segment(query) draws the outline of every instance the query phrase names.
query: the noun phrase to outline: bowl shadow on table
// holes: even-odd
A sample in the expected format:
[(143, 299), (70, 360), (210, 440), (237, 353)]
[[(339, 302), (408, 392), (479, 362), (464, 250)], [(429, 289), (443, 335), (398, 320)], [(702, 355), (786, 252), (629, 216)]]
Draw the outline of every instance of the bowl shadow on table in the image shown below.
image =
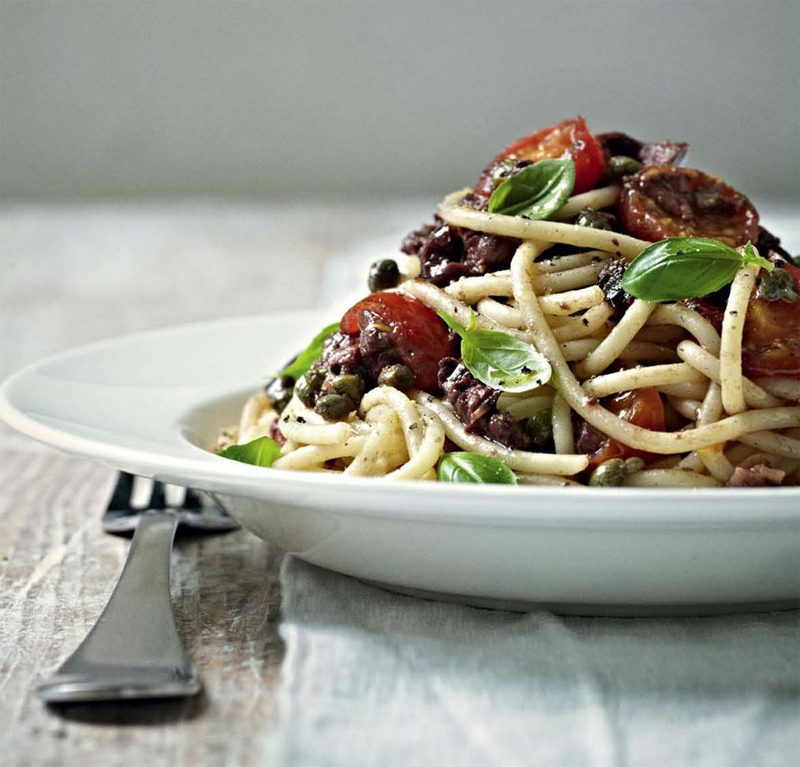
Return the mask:
[[(203, 690), (194, 697), (151, 700), (48, 705), (48, 709), (69, 721), (97, 725), (124, 726), (158, 726), (196, 719), (218, 702), (235, 705), (236, 695), (251, 701), (255, 695), (268, 694), (276, 682), (284, 650), (277, 628), (280, 600), (278, 573), (282, 552), (241, 530), (221, 536), (178, 538), (173, 558), (172, 599), (178, 631), (203, 683)], [(261, 683), (261, 689), (253, 690), (254, 672)], [(247, 684), (252, 692), (245, 694)]]

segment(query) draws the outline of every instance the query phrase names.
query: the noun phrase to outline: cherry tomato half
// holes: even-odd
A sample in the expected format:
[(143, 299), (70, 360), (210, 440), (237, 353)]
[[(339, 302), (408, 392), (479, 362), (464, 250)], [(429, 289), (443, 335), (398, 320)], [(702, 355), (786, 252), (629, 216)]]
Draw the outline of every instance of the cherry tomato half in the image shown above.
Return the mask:
[[(750, 300), (746, 317), (743, 337), (742, 364), (744, 373), (750, 377), (786, 376), (800, 379), (800, 301), (790, 302), (781, 299), (770, 301), (762, 297), (755, 291)], [(785, 263), (782, 267), (791, 275), (795, 292), (800, 293), (800, 269)]]
[[(603, 402), (604, 406), (624, 420), (646, 429), (657, 431), (665, 431), (665, 419), (663, 403), (657, 390), (651, 386), (621, 393)], [(629, 447), (612, 438), (606, 438), (590, 456), (589, 469), (591, 471), (605, 461), (614, 458), (622, 458), (639, 457), (646, 461), (652, 460), (653, 454)]]
[(525, 161), (534, 162), (544, 159), (571, 157), (575, 163), (576, 177), (573, 195), (593, 189), (602, 176), (605, 164), (604, 152), (599, 141), (587, 128), (583, 117), (577, 117), (540, 130), (514, 142), (497, 155), (482, 173), (474, 189), (476, 195), (483, 198), (488, 198), (497, 182), (497, 169), (509, 161)]
[(670, 237), (706, 237), (719, 240), (733, 247), (745, 244), (748, 240), (755, 242), (758, 236), (758, 213), (748, 198), (717, 178), (693, 169), (665, 165), (648, 167), (624, 179), (619, 202), (619, 213), (625, 232), (635, 237), (653, 242)]
[(340, 324), (341, 331), (349, 335), (358, 333), (372, 323), (381, 322), (389, 334), (396, 351), (402, 362), (413, 371), (417, 388), (433, 393), (440, 391), (437, 379), (439, 363), (445, 357), (458, 356), (458, 347), (447, 326), (436, 313), (416, 299), (394, 292), (378, 292), (364, 298), (345, 313)]

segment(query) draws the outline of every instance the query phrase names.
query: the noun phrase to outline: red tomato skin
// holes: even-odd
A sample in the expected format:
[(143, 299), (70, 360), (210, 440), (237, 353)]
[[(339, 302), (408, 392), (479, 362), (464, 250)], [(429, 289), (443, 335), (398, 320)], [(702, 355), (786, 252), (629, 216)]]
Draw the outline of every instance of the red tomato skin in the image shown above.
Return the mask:
[(475, 193), (482, 197), (490, 196), (494, 185), (493, 172), (498, 165), (507, 160), (528, 160), (533, 162), (544, 159), (570, 157), (575, 161), (576, 178), (573, 194), (578, 194), (594, 188), (601, 179), (605, 166), (605, 156), (600, 142), (588, 129), (583, 117), (578, 116), (573, 119), (566, 120), (535, 132), (512, 143), (496, 156), (484, 170), (475, 187)]
[[(665, 431), (665, 420), (663, 403), (657, 390), (651, 386), (620, 393), (604, 403), (606, 408), (632, 424), (655, 431)], [(646, 463), (656, 458), (654, 454), (629, 447), (612, 438), (607, 438), (596, 452), (589, 457), (589, 472), (604, 462), (613, 458), (641, 457)]]
[[(695, 169), (667, 165), (646, 167), (622, 180), (622, 190), (617, 206), (624, 232), (640, 239), (654, 242), (670, 237), (706, 237), (719, 240), (733, 248), (757, 239), (759, 214), (748, 198), (720, 179)], [(728, 203), (721, 210), (713, 209), (708, 210), (698, 207), (695, 197), (696, 192), (706, 188), (713, 188)]]
[(439, 363), (444, 357), (459, 356), (458, 346), (450, 330), (437, 314), (417, 299), (395, 292), (379, 292), (370, 295), (358, 302), (345, 313), (340, 324), (341, 331), (349, 335), (358, 333), (377, 318), (387, 326), (400, 358), (414, 372), (416, 387), (431, 393), (439, 393), (438, 374)]
[[(770, 301), (760, 297), (755, 290), (748, 305), (742, 343), (742, 366), (744, 374), (751, 378), (782, 376), (800, 379), (800, 299), (794, 302), (789, 302), (782, 300)], [(795, 292), (800, 294), (800, 269), (787, 263), (781, 265), (792, 277)]]

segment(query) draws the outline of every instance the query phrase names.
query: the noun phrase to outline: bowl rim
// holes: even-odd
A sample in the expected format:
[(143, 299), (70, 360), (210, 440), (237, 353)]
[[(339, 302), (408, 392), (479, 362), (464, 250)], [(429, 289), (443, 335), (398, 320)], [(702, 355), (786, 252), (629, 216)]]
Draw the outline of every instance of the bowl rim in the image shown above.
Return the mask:
[[(15, 393), (25, 385), (26, 380), (49, 367), (74, 358), (115, 348), (124, 343), (145, 343), (152, 337), (201, 333), (206, 329), (284, 321), (317, 322), (321, 318), (318, 309), (239, 316), (168, 326), (104, 339), (53, 354), (26, 366), (9, 376), (0, 386), (0, 419), (22, 434), (60, 450), (98, 460), (118, 469), (135, 470), (149, 476), (165, 476), (197, 486), (198, 477), (219, 492), (269, 499), (278, 490), (283, 504), (294, 489), (300, 496), (306, 488), (325, 495), (339, 511), (365, 515), (423, 518), (432, 522), (463, 521), (494, 524), (623, 525), (655, 527), (740, 525), (751, 526), (800, 526), (800, 487), (756, 488), (612, 488), (452, 484), (411, 480), (383, 481), (379, 478), (345, 477), (258, 467), (223, 459), (189, 440), (181, 417), (204, 403), (190, 402), (181, 413), (175, 413), (175, 447), (181, 448), (179, 456), (141, 449), (79, 435), (54, 427), (14, 404)], [(358, 502), (358, 496), (368, 489), (371, 495), (383, 488), (396, 490), (420, 503), (406, 504), (404, 509), (381, 508)], [(463, 505), (502, 503), (503, 511), (489, 511), (479, 516), (463, 511)], [(570, 503), (567, 517), (557, 508), (564, 493), (580, 495), (581, 504)], [(235, 395), (243, 386), (215, 392), (205, 403)], [(592, 508), (594, 500), (603, 500), (603, 507), (613, 506), (613, 513), (604, 510), (600, 519)]]

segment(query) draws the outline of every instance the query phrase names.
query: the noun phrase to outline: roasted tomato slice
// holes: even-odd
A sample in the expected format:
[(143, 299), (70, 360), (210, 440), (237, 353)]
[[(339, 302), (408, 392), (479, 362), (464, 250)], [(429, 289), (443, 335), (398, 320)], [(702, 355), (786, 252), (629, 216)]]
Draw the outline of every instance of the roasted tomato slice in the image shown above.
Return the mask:
[[(748, 306), (743, 337), (742, 364), (744, 373), (750, 377), (786, 376), (800, 379), (800, 301), (790, 302), (781, 299), (770, 301), (760, 295), (755, 291)], [(788, 264), (780, 264), (792, 277), (795, 292), (800, 294), (800, 269)]]
[(575, 194), (590, 190), (596, 185), (602, 176), (605, 164), (604, 151), (599, 141), (588, 129), (583, 118), (579, 116), (540, 130), (511, 144), (493, 159), (491, 163), (484, 169), (474, 189), (475, 194), (481, 198), (488, 198), (501, 177), (503, 168), (512, 166), (514, 161), (529, 163), (544, 159), (570, 157), (574, 160), (576, 168)]
[(371, 328), (386, 333), (399, 359), (413, 371), (417, 388), (434, 393), (440, 391), (437, 378), (439, 363), (445, 357), (458, 356), (458, 347), (448, 328), (436, 313), (416, 299), (395, 292), (379, 292), (366, 297), (348, 310), (340, 321), (341, 332), (352, 335)]
[[(624, 420), (641, 427), (655, 431), (665, 431), (664, 407), (660, 395), (653, 386), (639, 389), (621, 393), (604, 401), (604, 406)], [(612, 438), (606, 437), (588, 424), (584, 422), (578, 442), (578, 450), (590, 454), (589, 470), (591, 471), (605, 461), (614, 458), (640, 457), (646, 461), (652, 460), (653, 454), (629, 447)]]
[(733, 247), (742, 245), (749, 241), (755, 242), (758, 236), (758, 213), (748, 198), (717, 178), (693, 169), (662, 165), (645, 168), (634, 175), (625, 178), (619, 204), (620, 217), (625, 231), (630, 235), (653, 242), (670, 237), (705, 237), (719, 240)]

